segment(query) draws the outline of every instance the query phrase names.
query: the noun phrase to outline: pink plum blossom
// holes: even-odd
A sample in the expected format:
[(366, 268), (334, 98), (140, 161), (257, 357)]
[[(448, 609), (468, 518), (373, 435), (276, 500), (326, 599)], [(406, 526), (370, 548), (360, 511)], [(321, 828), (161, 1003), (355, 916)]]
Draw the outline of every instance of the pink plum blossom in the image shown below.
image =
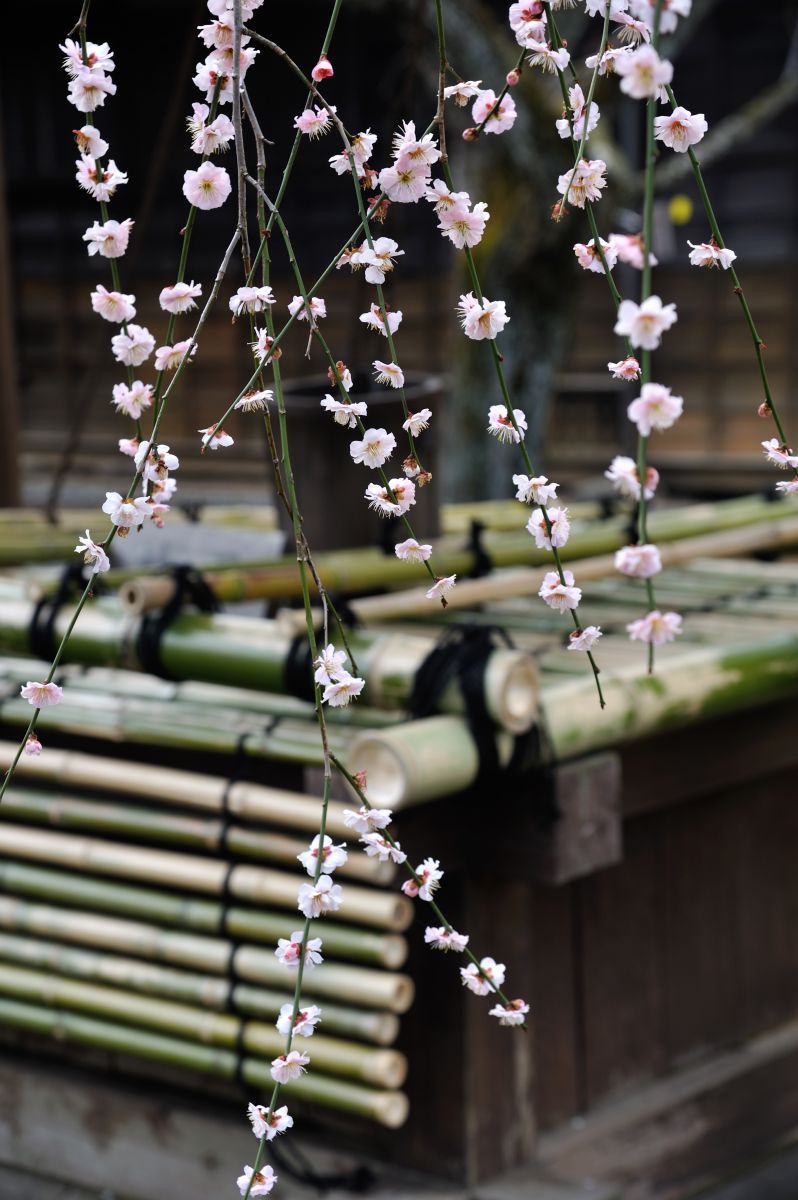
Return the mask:
[(564, 576), (565, 582), (563, 583), (558, 572), (554, 571), (546, 573), (538, 593), (548, 606), (561, 613), (578, 607), (582, 593), (580, 588), (574, 585), (574, 576), (570, 570), (564, 570)]
[(205, 160), (197, 170), (188, 170), (184, 173), (183, 194), (190, 204), (204, 211), (216, 209), (224, 203), (230, 194), (232, 185), (227, 170)]
[(570, 651), (590, 651), (603, 635), (600, 627), (591, 625), (581, 629), (572, 631), (569, 637), (569, 642), (567, 648)]
[(655, 137), (676, 152), (682, 153), (687, 151), (689, 147), (698, 143), (704, 136), (709, 128), (703, 114), (691, 114), (686, 108), (676, 107), (669, 115), (654, 118)]
[(637, 578), (649, 578), (662, 571), (662, 565), (658, 548), (652, 544), (642, 544), (640, 545), (629, 545), (616, 551), (614, 558), (614, 563), (616, 570), (625, 575)]
[(84, 233), (82, 238), (87, 244), (87, 249), (90, 256), (97, 254), (107, 258), (117, 258), (123, 256), (127, 248), (131, 229), (134, 223), (132, 219), (128, 218), (121, 222), (114, 220), (109, 220), (102, 224), (96, 222)]
[(619, 306), (614, 331), (618, 335), (627, 337), (634, 347), (652, 350), (659, 346), (662, 333), (670, 329), (677, 321), (676, 305), (672, 303), (664, 305), (658, 295), (650, 295), (639, 305), (630, 300), (623, 300)]
[(30, 705), (36, 708), (41, 708), (58, 704), (62, 700), (63, 689), (59, 686), (52, 682), (27, 681), (25, 685), (20, 688), (20, 697), (27, 700)]
[(671, 641), (681, 632), (682, 616), (674, 612), (667, 612), (663, 613), (658, 610), (653, 610), (645, 616), (634, 621), (626, 626), (631, 640), (639, 640), (645, 643), (656, 645), (661, 645)]
[(471, 112), (472, 118), (477, 125), (485, 123), (483, 133), (499, 134), (512, 128), (517, 118), (517, 111), (515, 103), (511, 96), (506, 94), (497, 105), (497, 96), (491, 88), (480, 92), (473, 103)]
[(671, 427), (683, 413), (683, 397), (672, 395), (671, 389), (656, 383), (648, 383), (643, 385), (640, 396), (630, 404), (627, 411), (630, 420), (635, 423), (641, 436), (646, 437), (654, 430), (663, 430)]
[(476, 994), (482, 996), (487, 995), (504, 984), (506, 969), (504, 963), (498, 963), (491, 957), (485, 957), (479, 962), (479, 967), (472, 962), (466, 967), (460, 969), (462, 983), (471, 991)]

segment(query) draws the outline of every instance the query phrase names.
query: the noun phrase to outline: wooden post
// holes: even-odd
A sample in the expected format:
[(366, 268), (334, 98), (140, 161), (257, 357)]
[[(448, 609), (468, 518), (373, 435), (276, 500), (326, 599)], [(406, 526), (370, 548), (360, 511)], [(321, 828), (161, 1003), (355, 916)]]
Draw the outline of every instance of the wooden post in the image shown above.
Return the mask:
[(2, 114), (0, 110), (0, 415), (0, 507), (18, 507), (20, 502), (18, 461), (19, 457), (19, 403), (17, 391), (17, 367), (16, 363), (13, 297), (11, 274), (9, 221), (6, 200), (5, 161)]

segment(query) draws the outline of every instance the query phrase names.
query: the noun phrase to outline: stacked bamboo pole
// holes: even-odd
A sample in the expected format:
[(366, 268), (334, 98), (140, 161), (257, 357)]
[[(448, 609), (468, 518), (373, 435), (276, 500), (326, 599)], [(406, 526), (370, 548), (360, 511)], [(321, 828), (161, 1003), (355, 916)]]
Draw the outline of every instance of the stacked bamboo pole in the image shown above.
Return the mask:
[[(760, 494), (716, 502), (696, 504), (652, 513), (649, 522), (650, 538), (660, 544), (689, 537), (760, 524), (769, 525), (774, 515), (774, 505)], [(400, 590), (417, 586), (419, 580), (405, 564), (374, 549), (319, 553), (315, 562), (328, 590), (337, 594), (356, 595), (376, 590)], [(255, 599), (288, 600), (300, 595), (295, 559), (288, 557), (268, 563), (203, 568), (203, 573), (220, 602), (227, 603)], [(550, 563), (548, 552), (537, 549), (524, 529), (523, 506), (510, 500), (470, 517), (490, 526), (482, 537), (482, 545), (497, 569), (528, 564), (539, 566)], [(628, 517), (622, 515), (576, 527), (568, 541), (569, 561), (610, 554), (628, 541)], [(112, 572), (108, 581), (119, 587), (122, 604), (135, 615), (166, 605), (174, 595), (174, 580), (168, 576)], [(469, 576), (477, 566), (476, 553), (457, 537), (443, 537), (436, 544), (436, 567), (441, 575)], [(468, 511), (453, 515), (449, 527), (466, 529)], [(798, 543), (794, 530), (790, 535), (791, 544)]]
[[(296, 636), (280, 622), (241, 616), (181, 613), (161, 632), (158, 655), (164, 672), (173, 679), (192, 679), (215, 683), (229, 683), (279, 694), (285, 691)], [(361, 632), (352, 634), (349, 641), (366, 684), (363, 694), (364, 703), (389, 710), (406, 708), (411, 698), (417, 670), (435, 647), (435, 640), (412, 635)], [(125, 615), (113, 601), (97, 601), (84, 611), (66, 647), (63, 661), (95, 666), (112, 664), (138, 668), (146, 665), (139, 660), (140, 620)], [(528, 730), (536, 719), (538, 682), (534, 662), (520, 652), (497, 648), (490, 654), (484, 674), (484, 703), (496, 725), (518, 733)], [(34, 607), (31, 602), (9, 600), (0, 610), (0, 650), (21, 654), (27, 653), (29, 629)], [(445, 687), (438, 701), (439, 711), (462, 714), (466, 704), (457, 683)], [(72, 616), (66, 608), (55, 617), (54, 636), (62, 637)], [(309, 662), (301, 671), (301, 678), (310, 686)]]

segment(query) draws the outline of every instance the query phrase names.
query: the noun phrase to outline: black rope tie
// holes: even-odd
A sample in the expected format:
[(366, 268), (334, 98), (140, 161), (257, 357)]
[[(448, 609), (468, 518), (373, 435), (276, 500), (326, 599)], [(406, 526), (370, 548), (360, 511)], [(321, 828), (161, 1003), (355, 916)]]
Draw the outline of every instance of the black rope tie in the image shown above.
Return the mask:
[(470, 525), (469, 536), (465, 549), (475, 556), (473, 565), (467, 576), (469, 578), (479, 578), (489, 574), (493, 571), (494, 565), (492, 560), (484, 545), (482, 538), (486, 528), (485, 523), (473, 518)]
[(463, 697), (466, 720), (478, 751), (481, 775), (495, 773), (499, 770), (495, 727), (486, 707), (484, 680), (488, 660), (496, 646), (497, 639), (510, 649), (514, 645), (506, 632), (496, 627), (461, 625), (447, 631), (417, 670), (409, 702), (410, 711), (417, 717), (427, 717), (436, 712), (439, 699), (450, 684), (457, 682)]
[(83, 574), (84, 566), (83, 562), (72, 562), (62, 572), (56, 588), (53, 592), (40, 598), (34, 608), (28, 630), (28, 645), (32, 655), (45, 661), (52, 661), (57, 651), (55, 624), (59, 610), (69, 597), (85, 585)]
[(160, 646), (163, 634), (188, 601), (203, 613), (213, 613), (219, 611), (219, 603), (211, 587), (202, 574), (193, 567), (180, 565), (173, 568), (174, 594), (170, 600), (162, 609), (144, 615), (140, 624), (135, 647), (137, 659), (142, 671), (165, 678), (172, 678), (161, 662)]
[[(306, 631), (296, 635), (290, 644), (283, 671), (283, 683), (285, 691), (296, 698), (312, 702), (315, 698), (312, 653)], [(323, 635), (323, 630), (316, 630), (316, 641)]]

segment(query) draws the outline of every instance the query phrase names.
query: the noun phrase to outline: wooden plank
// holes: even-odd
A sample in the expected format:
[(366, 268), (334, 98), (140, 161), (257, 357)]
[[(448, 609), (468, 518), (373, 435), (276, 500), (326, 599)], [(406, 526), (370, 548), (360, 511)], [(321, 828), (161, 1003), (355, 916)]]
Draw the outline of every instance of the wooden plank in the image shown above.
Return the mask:
[[(752, 1033), (789, 1018), (798, 1010), (798, 869), (796, 865), (796, 847), (798, 843), (798, 810), (795, 803), (795, 772), (791, 771), (774, 772), (752, 784), (738, 786), (724, 798), (728, 804), (737, 803), (741, 810), (741, 901), (738, 933), (743, 956), (745, 1009), (742, 1028)], [(794, 723), (792, 736), (784, 729), (783, 736), (788, 746), (794, 741)]]
[(585, 1097), (590, 1106), (607, 1094), (651, 1078), (667, 1066), (667, 1049), (664, 1034), (664, 990), (662, 944), (663, 909), (666, 899), (663, 885), (659, 830), (656, 818), (629, 822), (625, 829), (624, 862), (571, 885), (578, 888), (581, 918), (584, 1013)]
[(570, 1119), (584, 1108), (581, 1054), (582, 1049), (579, 940), (579, 911), (574, 887), (555, 888), (536, 885), (531, 891), (531, 907), (528, 918), (531, 931), (533, 972), (531, 999), (533, 1025), (535, 1032), (535, 1100), (536, 1118), (541, 1130), (550, 1129)]
[(599, 1183), (615, 1183), (621, 1196), (636, 1200), (683, 1200), (731, 1174), (734, 1169), (777, 1149), (785, 1139), (794, 1138), (798, 1124), (798, 1024), (792, 1023), (613, 1103), (609, 1103), (587, 1116), (577, 1129), (572, 1124), (539, 1139), (538, 1154), (541, 1164), (563, 1181), (590, 1178)]
[(621, 805), (621, 772), (619, 755), (610, 752), (585, 757), (555, 768), (553, 772), (554, 800), (557, 817), (545, 827), (538, 829), (528, 841), (528, 863), (531, 877), (543, 883), (559, 885), (619, 862), (622, 856)]
[(737, 818), (744, 799), (735, 804), (726, 794), (717, 795), (664, 812), (659, 826), (664, 863), (662, 881), (667, 899), (663, 907), (665, 1015), (668, 1058), (671, 1066), (702, 1050), (723, 1047), (740, 1035), (742, 1010), (742, 997), (740, 937), (741, 901), (739, 875), (742, 832)]

